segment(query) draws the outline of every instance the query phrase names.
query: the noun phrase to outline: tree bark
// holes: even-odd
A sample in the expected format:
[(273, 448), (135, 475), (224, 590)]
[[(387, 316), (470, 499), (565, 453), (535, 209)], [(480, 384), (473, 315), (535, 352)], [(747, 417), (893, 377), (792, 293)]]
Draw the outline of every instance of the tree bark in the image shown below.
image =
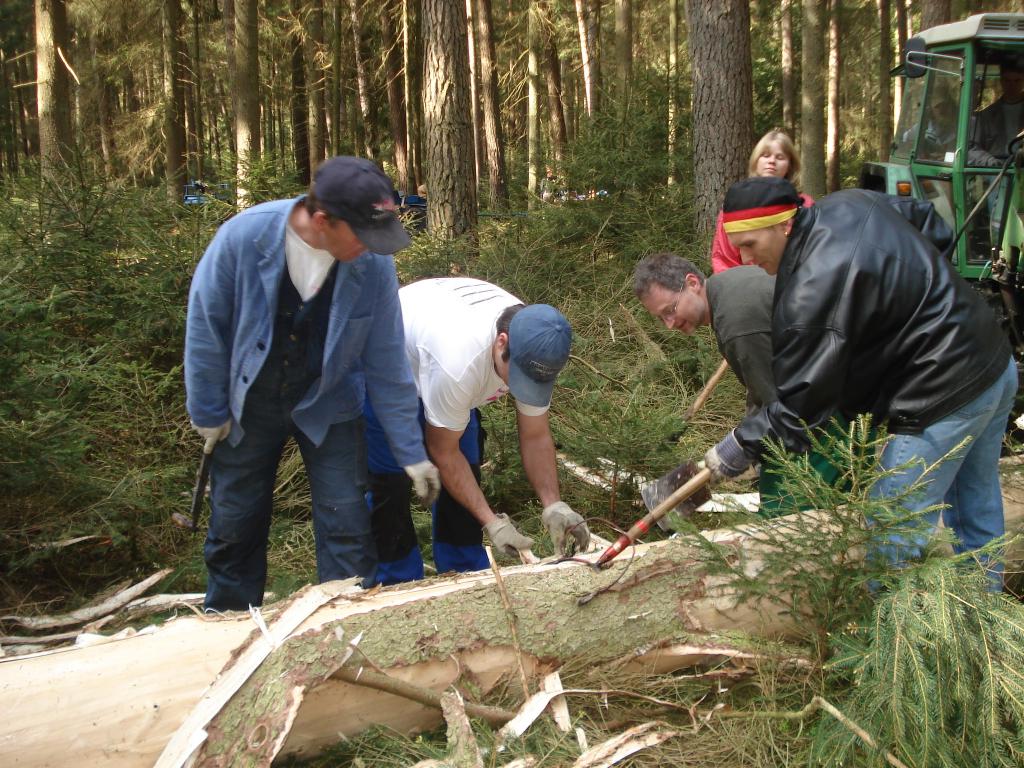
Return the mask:
[(622, 117), (625, 118), (627, 114), (632, 77), (633, 57), (633, 13), (631, 0), (615, 0), (615, 38), (616, 60), (616, 92)]
[(893, 135), (891, 88), (889, 72), (892, 66), (892, 56), (890, 6), (890, 0), (877, 0), (879, 39), (879, 59), (878, 70), (879, 86), (877, 138), (878, 156), (879, 160), (885, 162), (888, 158)]
[(414, 105), (413, 94), (418, 92), (418, 88), (413, 88), (413, 80), (412, 57), (413, 48), (410, 36), (410, 23), (409, 0), (401, 0), (402, 40), (403, 96), (407, 137), (406, 144), (406, 175), (408, 179), (409, 192), (416, 192), (419, 182), (419, 176), (416, 162), (418, 133), (416, 129), (417, 121), (413, 119)]
[(743, 0), (720, 2), (713, 0), (693, 0), (687, 4), (688, 42), (693, 66), (692, 127), (694, 154), (695, 202), (695, 223), (699, 233), (711, 232), (727, 186), (745, 175), (752, 138), (752, 77), (749, 30), (749, 4)]
[(584, 87), (585, 109), (588, 116), (594, 116), (595, 93), (594, 60), (593, 42), (590, 37), (589, 30), (587, 0), (575, 0), (575, 5), (582, 63), (582, 71)]
[(948, 23), (952, 20), (951, 11), (951, 0), (922, 0), (921, 7), (921, 30), (925, 30), (935, 26)]
[[(228, 144), (232, 152), (236, 151), (235, 117), (234, 112), (234, 85), (236, 77), (235, 23), (235, 0), (220, 0), (223, 23), (226, 55), (226, 81), (231, 89), (231, 99), (219, 99), (219, 103), (227, 116), (227, 124)], [(219, 80), (216, 85), (221, 85)]]
[(370, 90), (369, 75), (362, 50), (362, 31), (359, 10), (359, 0), (349, 0), (350, 17), (351, 21), (358, 93), (358, 98), (365, 140), (364, 147), (365, 157), (375, 160), (377, 143), (374, 128)]
[(550, 129), (550, 144), (556, 167), (561, 168), (564, 162), (564, 152), (567, 141), (566, 122), (562, 102), (561, 64), (556, 42), (555, 29), (546, 0), (541, 0), (538, 7), (542, 23), (542, 38), (544, 42), (544, 65), (547, 90), (549, 123)]
[(59, 169), (68, 161), (73, 145), (71, 126), (71, 97), (68, 72), (60, 54), (68, 58), (70, 39), (67, 20), (66, 0), (35, 0), (36, 93), (40, 159), (43, 172), (49, 174)]
[(500, 115), (500, 103), (490, 0), (476, 0), (476, 19), (478, 35), (478, 48), (480, 60), (481, 88), (483, 104), (483, 122), (485, 151), (488, 174), (489, 207), (498, 210), (506, 208), (508, 203), (508, 193), (506, 185), (505, 154), (504, 139)]
[(330, 156), (336, 156), (342, 154), (343, 138), (345, 134), (344, 101), (342, 87), (342, 59), (341, 54), (343, 15), (341, 5), (341, 0), (334, 0), (332, 7), (332, 36), (330, 48), (332, 61), (331, 70), (329, 109), (331, 133)]
[(165, 141), (165, 175), (168, 198), (172, 201), (180, 200), (186, 175), (184, 109), (181, 79), (181, 41), (180, 37), (181, 15), (180, 0), (163, 0), (162, 7), (164, 127)]
[[(896, 26), (897, 38), (896, 59), (900, 59), (904, 53), (908, 36), (907, 31), (908, 12), (904, 0), (893, 0), (896, 11)], [(898, 123), (900, 109), (902, 105), (903, 95), (904, 78), (900, 77), (892, 78), (894, 92), (893, 105), (893, 125)]]
[(602, 54), (601, 41), (601, 22), (602, 0), (585, 0), (589, 5), (587, 14), (589, 47), (590, 52), (593, 84), (593, 112), (597, 114), (601, 109), (603, 94)]
[(472, 131), (469, 122), (470, 111), (465, 16), (462, 4), (451, 0), (424, 0), (421, 6), (424, 49), (423, 107), (426, 172), (428, 195), (427, 223), (431, 232), (444, 239), (451, 239), (463, 236), (475, 237), (477, 225), (476, 187), (472, 184)]
[(783, 109), (783, 128), (791, 137), (795, 137), (797, 124), (796, 119), (795, 79), (794, 64), (792, 16), (792, 8), (793, 0), (781, 0), (781, 66)]
[(826, 156), (827, 168), (827, 188), (830, 193), (838, 190), (841, 186), (840, 171), (840, 87), (842, 71), (842, 62), (840, 46), (842, 0), (830, 0), (829, 21), (828, 91)]
[(539, 0), (530, 0), (528, 11), (528, 50), (527, 54), (528, 64), (527, 91), (527, 127), (528, 149), (527, 155), (528, 177), (527, 193), (528, 207), (533, 208), (540, 191), (539, 186), (540, 180), (543, 176), (541, 168), (542, 161), (541, 152), (540, 117), (540, 94), (538, 49), (540, 45), (540, 22), (537, 4)]
[(326, 132), (326, 91), (327, 51), (324, 42), (324, 17), (323, 0), (303, 3), (308, 10), (306, 43), (307, 41), (307, 75), (306, 79), (308, 99), (309, 167), (314, 170), (326, 156), (327, 141)]
[(243, 207), (251, 203), (247, 182), (252, 163), (259, 159), (261, 149), (260, 126), (258, 35), (258, 0), (235, 0), (235, 77), (233, 99), (234, 104), (237, 163), (236, 169), (237, 197), (239, 205)]
[(667, 131), (667, 161), (668, 165), (667, 184), (672, 186), (677, 180), (676, 151), (678, 127), (678, 112), (679, 108), (678, 79), (679, 12), (678, 7), (678, 0), (669, 0), (669, 28), (667, 74), (668, 88)]
[(803, 22), (801, 46), (801, 75), (802, 83), (801, 106), (801, 178), (803, 189), (815, 199), (826, 194), (825, 143), (825, 79), (822, 64), (825, 60), (824, 41), (825, 36), (824, 15), (825, 7), (824, 0), (803, 0)]
[(395, 31), (396, 27), (395, 14), (400, 10), (395, 0), (388, 0), (382, 8), (380, 21), (384, 51), (384, 60), (389, 110), (389, 123), (394, 148), (397, 188), (407, 194), (415, 191), (410, 188), (409, 165), (407, 154), (407, 138), (406, 116), (403, 92), (404, 73), (401, 69), (401, 52)]
[(301, 19), (303, 4), (302, 0), (292, 0), (291, 7), (293, 17), (291, 21), (289, 40), (291, 51), (291, 91), (290, 106), (292, 129), (292, 152), (298, 178), (303, 185), (308, 186), (311, 180), (311, 152), (309, 146), (308, 119), (309, 113), (308, 98), (306, 86), (306, 68)]

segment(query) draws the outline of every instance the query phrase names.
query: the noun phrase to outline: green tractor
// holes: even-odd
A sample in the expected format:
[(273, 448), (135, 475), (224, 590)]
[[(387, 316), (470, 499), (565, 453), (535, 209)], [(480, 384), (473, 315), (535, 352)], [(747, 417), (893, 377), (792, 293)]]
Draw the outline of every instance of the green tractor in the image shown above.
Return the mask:
[(958, 236), (948, 255), (961, 276), (975, 283), (1000, 310), (1018, 358), (1024, 359), (1024, 266), (1020, 261), (1024, 232), (1020, 216), (1024, 201), (1019, 132), (1024, 128), (1024, 14), (987, 13), (923, 31), (908, 41), (903, 62), (892, 73), (904, 77), (903, 101), (888, 162), (867, 162), (861, 172), (860, 187), (928, 200)]

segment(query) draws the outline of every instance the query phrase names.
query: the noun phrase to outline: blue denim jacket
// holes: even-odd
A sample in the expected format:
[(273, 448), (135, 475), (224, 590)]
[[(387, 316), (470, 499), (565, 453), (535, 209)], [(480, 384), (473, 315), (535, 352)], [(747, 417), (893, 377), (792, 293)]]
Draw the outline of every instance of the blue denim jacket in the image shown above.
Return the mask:
[[(264, 203), (242, 212), (220, 227), (195, 270), (189, 296), (184, 359), (188, 414), (198, 426), (216, 426), (232, 418), (229, 442), (236, 446), (244, 434), (240, 422), (248, 388), (254, 382), (269, 352), (280, 284), (286, 265), (284, 246), (287, 218), (301, 198)], [(417, 412), (417, 393), (406, 356), (397, 278), (392, 257), (366, 252), (350, 263), (339, 263), (329, 318), (321, 376), (292, 413), (294, 424), (316, 444), (321, 444), (329, 425), (360, 417), (367, 390), (398, 462), (404, 466), (426, 460)]]

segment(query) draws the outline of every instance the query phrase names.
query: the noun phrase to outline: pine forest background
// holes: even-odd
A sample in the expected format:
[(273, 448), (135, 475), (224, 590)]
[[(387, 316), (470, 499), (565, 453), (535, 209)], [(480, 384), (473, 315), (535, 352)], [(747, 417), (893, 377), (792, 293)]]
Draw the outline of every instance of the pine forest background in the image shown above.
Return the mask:
[[(981, 11), (1024, 11), (1024, 3), (938, 0), (413, 0), (4, 0), (0, 5), (0, 602), (0, 614), (71, 610), (117, 582), (173, 566), (163, 592), (203, 591), (202, 540), (170, 525), (172, 512), (186, 512), (201, 445), (185, 414), (181, 364), (186, 298), (192, 272), (218, 225), (242, 206), (303, 192), (318, 161), (335, 154), (357, 154), (379, 161), (403, 193), (427, 190), (427, 227), (396, 260), (402, 282), (432, 275), (467, 274), (494, 281), (527, 301), (558, 305), (574, 326), (573, 358), (558, 380), (552, 425), (560, 450), (582, 466), (610, 468), (612, 491), (597, 489), (563, 472), (563, 495), (607, 539), (639, 517), (630, 472), (653, 477), (702, 452), (744, 412), (744, 392), (731, 374), (691, 425), (680, 416), (720, 361), (708, 328), (690, 338), (668, 332), (645, 313), (630, 293), (631, 267), (645, 254), (669, 249), (707, 267), (710, 229), (726, 186), (743, 175), (754, 140), (775, 126), (795, 137), (804, 169), (798, 185), (814, 197), (855, 184), (861, 162), (887, 156), (901, 84), (888, 76), (904, 41), (918, 30)], [(718, 733), (695, 738), (703, 757), (683, 751), (661, 759), (680, 765), (777, 765), (807, 762), (813, 746), (797, 723), (724, 720)], [(315, 578), (308, 496), (300, 460), (289, 450), (279, 472), (270, 551), (270, 589), (280, 596)], [(538, 540), (537, 554), (550, 554), (536, 503), (521, 471), (513, 407), (503, 402), (485, 410), (487, 498)], [(766, 676), (731, 704), (798, 708), (835, 673), (818, 670), (809, 676)], [(344, 748), (372, 764), (404, 764), (432, 754), (429, 742), (395, 742), (389, 735)], [(1018, 741), (1007, 762), (967, 762), (963, 765), (1010, 764), (1021, 756), (1020, 709), (995, 716)], [(196, 179), (215, 192), (203, 205), (183, 205), (183, 186)], [(661, 679), (646, 690), (653, 695), (685, 692), (675, 679)], [(696, 517), (696, 527), (719, 526), (742, 517)], [(431, 521), (421, 510), (416, 517), (427, 546)], [(941, 760), (914, 764), (958, 765), (953, 747)], [(847, 764), (882, 764), (878, 753)], [(863, 717), (884, 711), (867, 701)], [(813, 758), (830, 765), (834, 751)]]

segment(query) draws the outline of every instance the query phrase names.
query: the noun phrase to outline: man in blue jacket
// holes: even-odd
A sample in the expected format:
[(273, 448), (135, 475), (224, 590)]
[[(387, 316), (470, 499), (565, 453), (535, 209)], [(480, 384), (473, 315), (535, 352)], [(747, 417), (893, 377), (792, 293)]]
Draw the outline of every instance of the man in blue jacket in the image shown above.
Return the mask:
[(261, 604), (266, 580), (266, 553), (276, 469), (288, 437), (296, 440), (310, 479), (319, 581), (358, 576), (368, 585), (375, 580), (377, 558), (369, 513), (365, 503), (366, 455), (362, 409), (367, 390), (392, 450), (420, 496), (429, 503), (441, 488), (437, 470), (427, 459), (417, 415), (417, 392), (405, 354), (396, 272), (391, 255), (410, 241), (395, 213), (392, 183), (373, 162), (353, 157), (335, 157), (319, 166), (307, 197), (263, 203), (241, 213), (221, 226), (197, 267), (190, 290), (185, 347), (186, 405), (194, 427), (205, 439), (219, 441), (211, 460), (211, 517), (204, 552), (209, 577), (205, 605), (208, 610), (238, 610)]

